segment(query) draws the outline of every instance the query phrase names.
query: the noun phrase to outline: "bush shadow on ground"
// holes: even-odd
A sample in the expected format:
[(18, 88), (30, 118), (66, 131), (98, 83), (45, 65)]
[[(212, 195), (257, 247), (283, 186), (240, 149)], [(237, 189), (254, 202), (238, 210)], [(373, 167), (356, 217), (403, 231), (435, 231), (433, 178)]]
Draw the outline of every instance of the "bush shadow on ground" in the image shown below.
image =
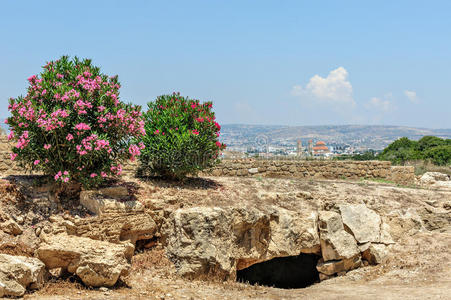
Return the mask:
[(151, 184), (157, 187), (164, 188), (175, 188), (191, 190), (200, 190), (218, 189), (223, 185), (213, 180), (208, 178), (196, 177), (188, 177), (183, 180), (172, 180), (157, 176), (140, 176), (139, 179), (147, 183), (147, 184)]

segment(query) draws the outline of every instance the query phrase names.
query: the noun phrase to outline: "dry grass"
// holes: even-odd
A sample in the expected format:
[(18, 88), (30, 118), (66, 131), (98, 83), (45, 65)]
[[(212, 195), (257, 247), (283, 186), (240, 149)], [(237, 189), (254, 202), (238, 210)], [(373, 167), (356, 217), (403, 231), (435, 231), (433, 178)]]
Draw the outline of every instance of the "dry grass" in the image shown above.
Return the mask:
[(420, 176), (427, 172), (438, 172), (447, 174), (451, 176), (451, 166), (437, 166), (429, 162), (425, 161), (411, 161), (405, 164), (409, 166), (414, 166), (415, 170), (415, 175)]
[(131, 273), (142, 273), (146, 270), (157, 268), (168, 268), (172, 267), (172, 263), (168, 259), (165, 254), (164, 249), (150, 249), (134, 256), (133, 255), (132, 262), (132, 266)]

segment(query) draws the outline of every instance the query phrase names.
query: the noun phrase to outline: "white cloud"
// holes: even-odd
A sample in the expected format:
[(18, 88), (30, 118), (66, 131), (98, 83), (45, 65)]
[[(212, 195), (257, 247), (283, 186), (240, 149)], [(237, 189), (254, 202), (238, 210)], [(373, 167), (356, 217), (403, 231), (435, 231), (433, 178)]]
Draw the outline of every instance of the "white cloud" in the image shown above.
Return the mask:
[(365, 106), (369, 109), (374, 109), (383, 112), (389, 112), (393, 110), (394, 108), (393, 104), (392, 103), (389, 99), (383, 99), (375, 97), (372, 97)]
[(353, 98), (353, 89), (351, 84), (348, 79), (348, 73), (346, 69), (342, 67), (333, 70), (324, 78), (318, 75), (313, 76), (306, 85), (305, 88), (300, 85), (293, 86), (292, 91), (293, 95), (304, 97), (308, 97), (319, 102), (342, 105), (343, 104), (349, 104), (354, 106), (355, 102)]
[(419, 100), (415, 91), (413, 91), (405, 90), (404, 93), (409, 100), (414, 103), (418, 103), (419, 101)]

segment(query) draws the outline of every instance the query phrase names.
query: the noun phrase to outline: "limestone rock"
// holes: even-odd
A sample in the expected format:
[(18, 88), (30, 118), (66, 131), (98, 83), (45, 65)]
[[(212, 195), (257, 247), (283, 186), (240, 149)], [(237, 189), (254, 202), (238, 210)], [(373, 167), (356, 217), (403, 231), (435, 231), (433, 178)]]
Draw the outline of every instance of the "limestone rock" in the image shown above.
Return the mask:
[(389, 234), (393, 237), (395, 241), (405, 236), (410, 236), (414, 235), (419, 232), (425, 230), (423, 222), (416, 209), (410, 208), (405, 211), (394, 211), (389, 215), (387, 216), (386, 221), (389, 226)]
[(328, 261), (326, 262), (322, 259), (318, 262), (317, 267), (318, 272), (329, 276), (337, 273), (344, 272), (355, 269), (361, 266), (361, 260), (360, 255), (356, 255), (356, 256), (347, 259)]
[(80, 191), (80, 204), (86, 208), (91, 212), (99, 215), (105, 213), (121, 213), (140, 212), (144, 212), (144, 207), (142, 203), (138, 201), (130, 201), (132, 200), (122, 201), (114, 197), (121, 194), (121, 192), (115, 190), (115, 187), (108, 188), (96, 191)]
[(367, 249), (362, 252), (362, 257), (369, 262), (369, 263), (374, 265), (379, 264), (384, 262), (388, 254), (388, 246), (387, 246), (383, 244), (376, 244), (370, 243), (372, 244), (368, 245)]
[(118, 200), (129, 200), (130, 196), (126, 187), (122, 186), (113, 186), (104, 188), (98, 190), (99, 193), (107, 197), (112, 198)]
[(379, 215), (371, 209), (367, 208), (364, 204), (360, 204), (352, 205), (344, 204), (346, 205), (340, 205), (339, 207), (344, 225), (347, 226), (357, 241), (358, 243), (375, 242), (380, 242), (380, 235), (381, 219)]
[(10, 219), (4, 222), (5, 223), (0, 224), (0, 229), (9, 234), (15, 235), (19, 235), (22, 234), (23, 230), (22, 229), (14, 220)]
[(158, 229), (157, 225), (150, 215), (144, 212), (138, 213), (107, 213), (91, 217), (83, 218), (70, 218), (70, 220), (60, 220), (53, 225), (53, 233), (56, 234), (65, 232), (70, 235), (78, 236), (115, 243), (119, 243), (122, 241), (129, 241), (134, 245), (137, 240), (150, 239), (155, 235)]
[(449, 175), (443, 173), (437, 172), (425, 172), (420, 178), (420, 182), (424, 184), (433, 184), (437, 182), (438, 181), (448, 181), (450, 180)]
[(379, 242), (383, 244), (393, 244), (395, 243), (390, 233), (391, 228), (390, 227), (387, 223), (382, 223), (381, 226), (380, 231), (380, 235)]
[(278, 257), (298, 255), (302, 252), (307, 253), (319, 253), (319, 239), (316, 227), (316, 215), (311, 212), (295, 212), (276, 207), (268, 207), (260, 209), (228, 207), (224, 208), (195, 207), (193, 208), (179, 209), (172, 213), (163, 228), (163, 236), (167, 246), (167, 252), (170, 258), (174, 262), (179, 275), (192, 278), (196, 278), (213, 275), (222, 278), (234, 278), (236, 270), (246, 268), (256, 263)]
[(271, 215), (270, 226), (271, 239), (268, 248), (268, 253), (273, 257), (298, 255), (300, 253), (309, 253), (320, 254), (320, 241), (317, 228), (317, 224), (318, 214), (315, 212), (295, 212), (280, 208), (276, 208)]
[(356, 241), (352, 235), (345, 231), (341, 220), (341, 216), (337, 213), (332, 211), (319, 211), (319, 226), (321, 245), (321, 250), (324, 261), (347, 259), (351, 259), (360, 254)]
[(69, 272), (78, 275), (83, 282), (87, 285), (97, 287), (103, 286), (108, 287), (113, 286), (121, 276), (127, 275), (130, 267), (130, 259), (133, 254), (134, 248), (130, 243), (118, 244), (94, 240), (88, 238), (71, 236), (64, 234), (59, 235), (45, 236), (41, 245), (37, 252), (38, 257), (42, 260), (49, 269), (58, 268), (66, 269)]
[(248, 172), (251, 174), (257, 174), (259, 172), (258, 168), (251, 168), (247, 170), (249, 171)]
[(15, 256), (3, 254), (0, 254), (0, 297), (19, 297), (23, 296), (27, 289), (36, 289), (41, 288), (44, 283), (47, 274), (46, 271), (45, 266), (39, 259), (20, 256)]
[[(233, 259), (231, 255), (232, 242), (231, 237), (234, 233), (231, 225), (227, 211), (221, 208), (196, 208), (179, 209), (173, 213), (169, 221), (168, 227), (165, 233), (167, 236), (167, 252), (169, 257), (175, 264), (178, 274), (182, 276), (192, 278), (201, 277), (204, 275), (214, 275), (219, 277), (228, 278), (233, 269), (234, 265)], [(251, 233), (247, 238), (249, 244), (257, 242), (252, 238)]]

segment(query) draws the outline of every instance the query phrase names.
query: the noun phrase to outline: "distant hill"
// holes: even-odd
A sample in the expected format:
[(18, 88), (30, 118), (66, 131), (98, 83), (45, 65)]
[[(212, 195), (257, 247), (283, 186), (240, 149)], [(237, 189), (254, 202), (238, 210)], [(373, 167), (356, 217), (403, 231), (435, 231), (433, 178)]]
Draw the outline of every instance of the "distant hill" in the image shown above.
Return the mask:
[[(297, 126), (264, 125), (227, 124), (222, 126), (221, 133), (221, 141), (232, 147), (249, 147), (259, 145), (266, 143), (270, 145), (295, 145), (297, 140), (300, 138), (305, 146), (309, 139), (325, 141), (328, 145), (337, 144), (348, 144), (355, 147), (368, 148), (379, 150), (384, 148), (393, 141), (401, 137), (407, 137), (410, 139), (417, 140), (426, 135), (431, 135), (443, 138), (447, 138), (451, 139), (451, 129), (432, 129), (398, 126), (366, 125), (347, 125)], [(2, 118), (0, 125), (7, 133), (8, 127)]]
[(315, 126), (279, 126), (231, 124), (222, 126), (221, 135), (221, 140), (230, 146), (240, 147), (253, 146), (257, 143), (260, 144), (265, 140), (271, 145), (294, 145), (299, 138), (305, 146), (309, 139), (318, 140), (322, 140), (329, 144), (348, 144), (355, 147), (377, 149), (382, 149), (395, 140), (401, 137), (407, 137), (410, 139), (417, 140), (426, 135), (431, 135), (443, 138), (451, 138), (451, 129), (431, 129), (399, 126), (365, 125), (341, 125), (337, 126), (333, 125)]

